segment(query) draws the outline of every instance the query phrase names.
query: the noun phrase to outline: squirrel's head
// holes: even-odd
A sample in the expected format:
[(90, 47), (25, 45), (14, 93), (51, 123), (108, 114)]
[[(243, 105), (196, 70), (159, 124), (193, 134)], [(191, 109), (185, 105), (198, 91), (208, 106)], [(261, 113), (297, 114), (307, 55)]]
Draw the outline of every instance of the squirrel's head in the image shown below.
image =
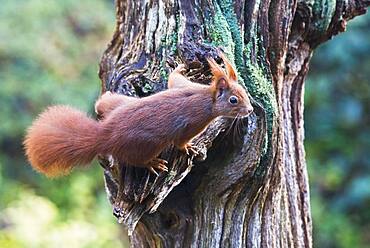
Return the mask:
[(220, 55), (224, 62), (226, 69), (226, 74), (224, 71), (215, 61), (213, 58), (208, 58), (207, 60), (213, 75), (211, 86), (213, 96), (214, 104), (214, 108), (213, 110), (216, 116), (237, 117), (245, 117), (252, 113), (253, 109), (248, 96), (245, 90), (242, 86), (238, 84), (237, 75), (233, 67), (230, 63), (221, 52)]

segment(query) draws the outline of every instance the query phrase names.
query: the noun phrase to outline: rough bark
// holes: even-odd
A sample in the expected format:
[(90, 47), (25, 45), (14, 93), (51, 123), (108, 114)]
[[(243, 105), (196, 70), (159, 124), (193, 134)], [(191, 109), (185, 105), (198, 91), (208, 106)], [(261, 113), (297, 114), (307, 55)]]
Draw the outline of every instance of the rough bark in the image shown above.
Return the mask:
[(212, 0), (116, 0), (117, 23), (114, 36), (101, 61), (99, 74), (102, 81), (102, 89), (138, 97), (146, 96), (165, 89), (168, 73), (179, 63), (186, 63), (189, 69), (186, 74), (191, 80), (201, 83), (209, 82), (210, 73), (205, 59), (208, 55), (217, 58), (217, 48), (222, 49), (237, 68), (241, 84), (246, 86), (254, 102), (255, 112), (249, 118), (232, 123), (229, 119), (216, 119), (195, 142), (204, 155), (198, 160), (187, 156), (170, 147), (161, 156), (169, 161), (170, 172), (157, 177), (142, 168), (124, 166), (111, 159), (102, 159), (108, 193), (119, 221), (129, 228), (132, 247), (312, 247), (312, 222), (310, 212), (309, 191), (304, 149), (303, 108), (304, 82), (313, 48), (345, 29), (346, 21), (365, 12), (370, 1), (340, 0), (283, 1), (257, 0), (250, 1)]

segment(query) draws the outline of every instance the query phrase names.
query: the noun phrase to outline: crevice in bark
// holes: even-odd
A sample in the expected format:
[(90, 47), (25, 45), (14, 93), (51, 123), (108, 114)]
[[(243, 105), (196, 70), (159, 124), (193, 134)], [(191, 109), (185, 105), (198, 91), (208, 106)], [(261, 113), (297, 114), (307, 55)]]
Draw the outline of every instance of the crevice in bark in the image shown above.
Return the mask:
[(312, 247), (312, 224), (310, 213), (308, 182), (303, 144), (303, 104), (304, 82), (313, 48), (345, 29), (346, 21), (366, 11), (369, 1), (342, 0), (284, 1), (256, 0), (250, 1), (212, 0), (142, 0), (138, 1), (116, 0), (117, 23), (113, 38), (102, 58), (99, 75), (102, 81), (102, 91), (108, 90), (135, 97), (143, 97), (165, 89), (168, 73), (179, 63), (185, 63), (188, 69), (185, 75), (195, 82), (210, 83), (210, 72), (205, 59), (212, 55), (219, 63), (218, 50), (222, 49), (238, 70), (239, 83), (246, 86), (251, 96), (255, 111), (249, 118), (234, 123), (227, 119), (217, 119), (195, 141), (202, 154), (199, 158), (189, 157), (170, 147), (160, 155), (169, 162), (170, 172), (156, 177), (141, 168), (125, 166), (111, 158), (101, 158), (101, 163), (104, 168), (107, 192), (118, 220), (130, 230), (132, 246), (138, 247)]

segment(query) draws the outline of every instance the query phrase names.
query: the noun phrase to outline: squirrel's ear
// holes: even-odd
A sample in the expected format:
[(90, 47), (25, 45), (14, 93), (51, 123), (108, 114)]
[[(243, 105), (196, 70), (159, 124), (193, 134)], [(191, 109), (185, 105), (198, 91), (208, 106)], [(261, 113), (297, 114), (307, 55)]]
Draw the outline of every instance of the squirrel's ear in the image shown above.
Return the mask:
[(226, 79), (222, 77), (218, 79), (214, 82), (214, 87), (219, 91), (221, 90), (222, 91), (229, 88), (229, 85)]
[(211, 87), (215, 98), (219, 95), (223, 93), (223, 91), (229, 88), (229, 83), (227, 79), (227, 76), (221, 67), (217, 64), (213, 58), (207, 58), (210, 68), (212, 72), (213, 77)]
[(213, 76), (212, 83), (211, 85), (214, 90), (215, 94), (217, 92), (221, 92), (224, 90), (229, 88), (229, 84), (225, 73), (221, 67), (217, 64), (213, 58), (207, 58), (207, 60), (209, 64)]
[(210, 67), (213, 77), (213, 79), (217, 79), (225, 76), (225, 74), (222, 68), (217, 64), (213, 58), (207, 58), (207, 61)]
[(227, 72), (229, 79), (231, 79), (233, 81), (237, 81), (237, 76), (236, 72), (234, 68), (231, 64), (230, 62), (222, 52), (219, 53), (219, 54), (223, 61), (226, 67)]

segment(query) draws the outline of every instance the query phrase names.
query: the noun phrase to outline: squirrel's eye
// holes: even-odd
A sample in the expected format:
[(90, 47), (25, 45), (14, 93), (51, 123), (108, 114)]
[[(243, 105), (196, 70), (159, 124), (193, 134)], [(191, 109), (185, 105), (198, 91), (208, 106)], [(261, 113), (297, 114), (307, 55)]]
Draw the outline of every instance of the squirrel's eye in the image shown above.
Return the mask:
[(229, 102), (234, 105), (238, 103), (238, 98), (236, 96), (232, 95), (231, 97), (230, 95)]

